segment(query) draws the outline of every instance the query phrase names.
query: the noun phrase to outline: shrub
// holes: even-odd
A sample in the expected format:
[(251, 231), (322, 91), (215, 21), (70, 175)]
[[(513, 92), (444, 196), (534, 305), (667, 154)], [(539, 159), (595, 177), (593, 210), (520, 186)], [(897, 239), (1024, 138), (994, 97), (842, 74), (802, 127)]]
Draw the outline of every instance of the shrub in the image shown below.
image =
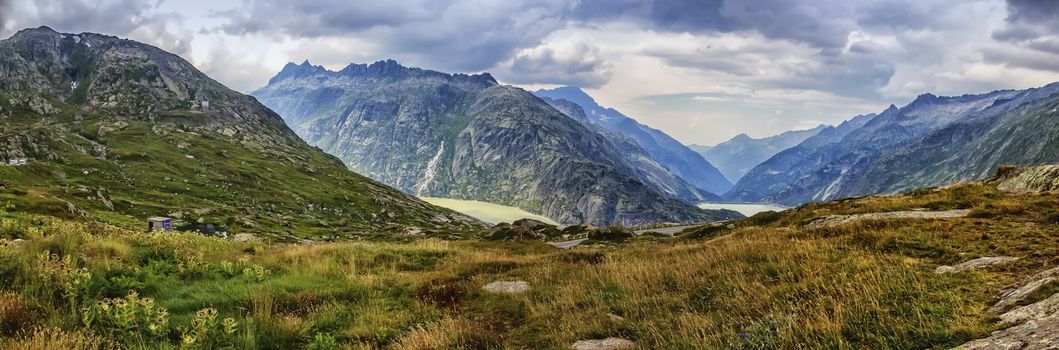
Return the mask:
[(313, 338), (313, 340), (305, 347), (309, 350), (331, 350), (338, 349), (337, 339), (332, 335), (328, 333), (316, 333)]
[(93, 305), (81, 309), (81, 321), (86, 328), (93, 329), (109, 338), (143, 338), (156, 340), (165, 338), (168, 334), (169, 314), (165, 308), (156, 306), (153, 300), (149, 298), (140, 298), (137, 292), (133, 290), (124, 298), (103, 299)]
[(633, 237), (633, 234), (622, 227), (614, 225), (616, 226), (610, 226), (598, 230), (589, 232), (588, 237), (590, 239), (608, 241), (621, 241)]
[(232, 318), (228, 318), (218, 321), (218, 314), (215, 308), (205, 308), (197, 311), (188, 328), (183, 326), (177, 327), (181, 335), (181, 345), (187, 347), (218, 348), (232, 345), (238, 328), (238, 323)]

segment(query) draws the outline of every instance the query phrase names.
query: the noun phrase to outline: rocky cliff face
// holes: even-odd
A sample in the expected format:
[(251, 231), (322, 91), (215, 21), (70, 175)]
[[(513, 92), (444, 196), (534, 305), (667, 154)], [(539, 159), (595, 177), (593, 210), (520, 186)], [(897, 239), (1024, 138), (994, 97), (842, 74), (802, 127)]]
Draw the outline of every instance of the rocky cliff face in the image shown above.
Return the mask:
[(578, 87), (561, 87), (550, 90), (539, 90), (534, 93), (539, 96), (555, 99), (564, 99), (575, 103), (581, 107), (592, 122), (614, 132), (631, 138), (649, 155), (676, 175), (692, 185), (714, 194), (722, 194), (728, 191), (732, 185), (717, 168), (696, 152), (659, 130), (651, 128), (632, 119), (611, 108), (604, 108)]
[(745, 134), (738, 135), (729, 140), (711, 147), (699, 146), (698, 152), (708, 161), (715, 166), (732, 182), (736, 182), (754, 167), (780, 152), (796, 145), (808, 138), (817, 134), (828, 126), (821, 125), (813, 129), (789, 131), (776, 135), (759, 139), (752, 138)]
[(619, 224), (631, 226), (661, 221), (689, 222), (730, 218), (734, 213), (702, 211), (644, 183), (611, 142), (529, 93), (513, 87), (499, 85), (489, 74), (472, 75), (450, 74), (404, 67), (393, 61), (382, 61), (369, 65), (351, 65), (335, 73), (307, 63), (287, 65), (268, 85), (252, 94), (280, 113), (305, 140), (344, 160), (350, 168), (411, 194), (478, 200), (516, 206), (566, 223)]
[(476, 229), (481, 223), (460, 214), (431, 205), (346, 170), (341, 162), (306, 144), (286, 126), (280, 117), (251, 97), (230, 90), (200, 72), (182, 58), (142, 43), (96, 34), (63, 34), (44, 27), (21, 31), (0, 44), (0, 100), (1, 110), (0, 155), (6, 158), (25, 157), (36, 159), (25, 167), (5, 167), (0, 188), (20, 191), (29, 188), (42, 195), (24, 197), (19, 207), (68, 207), (70, 212), (87, 215), (98, 209), (102, 216), (135, 222), (152, 215), (165, 215), (225, 225), (231, 230), (254, 232), (290, 238), (315, 234), (341, 235), (366, 232), (409, 233), (452, 233)]

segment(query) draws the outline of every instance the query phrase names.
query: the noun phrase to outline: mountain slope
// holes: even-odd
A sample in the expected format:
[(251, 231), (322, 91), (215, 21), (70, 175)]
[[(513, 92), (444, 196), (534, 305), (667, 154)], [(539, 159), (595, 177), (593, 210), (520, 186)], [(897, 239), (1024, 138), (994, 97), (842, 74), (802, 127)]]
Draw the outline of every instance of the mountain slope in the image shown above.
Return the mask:
[(1059, 83), (1040, 88), (1023, 91), (1009, 99), (999, 100), (993, 105), (960, 121), (926, 134), (910, 142), (887, 149), (879, 156), (849, 174), (849, 179), (836, 191), (842, 195), (855, 195), (873, 193), (890, 193), (962, 181), (988, 178), (1000, 164), (1028, 165), (1051, 164), (1059, 161)]
[(616, 149), (630, 168), (636, 172), (635, 176), (643, 182), (661, 192), (669, 194), (690, 203), (698, 203), (706, 201), (718, 201), (720, 197), (689, 184), (666, 167), (654, 159), (642, 149), (636, 141), (622, 134), (606, 129), (590, 120), (579, 105), (564, 99), (553, 99), (546, 97), (541, 97), (544, 101), (558, 110), (578, 121), (587, 128), (605, 137)]
[[(1018, 92), (1012, 91), (997, 91), (985, 94), (950, 97), (939, 97), (929, 94), (921, 95), (913, 102), (901, 108), (890, 108), (874, 118), (863, 127), (853, 131), (840, 142), (825, 150), (829, 155), (821, 166), (797, 178), (786, 187), (766, 197), (765, 201), (787, 204), (796, 204), (811, 201), (822, 201), (841, 197), (851, 193), (843, 188), (856, 177), (858, 172), (877, 158), (888, 153), (889, 148), (911, 141), (925, 134), (951, 124), (985, 109), (997, 102), (1013, 97)], [(893, 181), (890, 179), (872, 179), (871, 181)], [(935, 152), (925, 148), (922, 152)]]
[(730, 218), (737, 213), (703, 211), (644, 184), (610, 141), (529, 93), (513, 87), (501, 86), (489, 75), (448, 74), (402, 66), (391, 60), (367, 65), (352, 64), (336, 73), (308, 63), (287, 65), (267, 85), (252, 94), (281, 114), (305, 140), (344, 160), (350, 168), (411, 194), (477, 200), (515, 206), (542, 214), (563, 223), (621, 224), (633, 226), (663, 221), (687, 222)]
[(641, 124), (613, 109), (599, 106), (593, 98), (576, 87), (561, 87), (549, 90), (539, 90), (533, 93), (538, 96), (556, 99), (564, 99), (578, 104), (592, 121), (610, 130), (632, 138), (653, 158), (689, 183), (714, 194), (726, 193), (732, 186), (731, 182), (699, 154), (661, 131)]
[(711, 147), (699, 146), (697, 150), (705, 159), (715, 166), (732, 182), (736, 182), (755, 166), (763, 162), (779, 152), (794, 146), (817, 134), (828, 126), (820, 125), (813, 129), (789, 131), (776, 135), (759, 139), (750, 138), (747, 134), (740, 134), (729, 140)]
[(780, 152), (753, 168), (734, 185), (732, 190), (724, 195), (725, 200), (740, 202), (757, 202), (769, 195), (784, 188), (791, 179), (802, 176), (828, 160), (829, 154), (823, 151), (839, 142), (847, 135), (854, 130), (861, 127), (875, 117), (875, 114), (857, 116), (834, 127), (826, 127), (815, 135), (794, 146)]
[(376, 234), (458, 233), (478, 229), (482, 224), (468, 217), (426, 203), (346, 170), (340, 161), (302, 142), (283, 122), (281, 118), (249, 96), (239, 94), (210, 79), (179, 57), (143, 43), (95, 34), (62, 34), (43, 27), (21, 31), (0, 43), (0, 156), (7, 158), (33, 158), (27, 165), (0, 167), (0, 198), (15, 208), (65, 216), (90, 216), (127, 226), (140, 227), (147, 216), (169, 215), (186, 224), (214, 224), (227, 231), (265, 234), (289, 241), (301, 237)]

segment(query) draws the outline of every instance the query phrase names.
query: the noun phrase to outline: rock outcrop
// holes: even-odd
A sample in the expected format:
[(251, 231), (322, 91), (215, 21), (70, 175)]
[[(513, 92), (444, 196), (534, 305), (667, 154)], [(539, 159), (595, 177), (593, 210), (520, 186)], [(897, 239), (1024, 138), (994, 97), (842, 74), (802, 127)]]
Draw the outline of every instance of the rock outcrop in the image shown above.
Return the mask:
[(935, 269), (935, 274), (940, 274), (957, 273), (989, 266), (1008, 263), (1018, 260), (1016, 257), (998, 256), (999, 257), (982, 257), (974, 259), (952, 266), (940, 266)]
[(493, 293), (506, 294), (517, 294), (526, 292), (530, 290), (530, 283), (523, 281), (495, 281), (497, 282), (492, 282), (482, 287), (482, 289)]
[(1008, 287), (1002, 293), (997, 303), (990, 308), (990, 312), (1000, 312), (1008, 307), (1017, 303), (1032, 295), (1045, 285), (1054, 281), (1059, 280), (1059, 267), (1047, 270), (1034, 275), (1029, 278), (1021, 284)]
[(1052, 192), (1059, 191), (1059, 165), (1048, 165), (1029, 167), (1018, 167), (1005, 165), (998, 167), (997, 174), (993, 181), (995, 182), (998, 189), (1005, 192), (1019, 193), (1032, 192)]
[(937, 211), (915, 210), (905, 211), (870, 213), (847, 215), (832, 215), (814, 220), (804, 227), (809, 229), (834, 226), (859, 221), (881, 219), (933, 219), (954, 218), (967, 217), (971, 210), (961, 209), (959, 210)]
[(620, 350), (631, 349), (635, 347), (635, 343), (629, 340), (613, 337), (609, 337), (611, 338), (599, 339), (582, 340), (575, 342), (571, 347), (576, 350)]

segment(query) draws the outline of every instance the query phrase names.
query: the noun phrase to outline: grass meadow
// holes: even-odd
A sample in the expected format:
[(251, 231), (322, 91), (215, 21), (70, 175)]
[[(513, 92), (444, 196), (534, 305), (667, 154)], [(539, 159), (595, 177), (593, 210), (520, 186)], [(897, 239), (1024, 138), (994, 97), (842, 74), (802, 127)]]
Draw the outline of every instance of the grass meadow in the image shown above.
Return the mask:
[[(624, 242), (559, 250), (539, 242), (422, 239), (410, 243), (348, 242), (292, 245), (239, 242), (189, 233), (143, 233), (105, 224), (12, 212), (0, 213), (0, 348), (260, 349), (423, 349), (568, 348), (577, 340), (615, 336), (631, 340), (644, 349), (714, 348), (719, 349), (900, 349), (949, 348), (996, 330), (994, 315), (985, 312), (1004, 286), (1022, 277), (1059, 264), (1058, 198), (1053, 195), (1004, 195), (987, 185), (974, 184), (938, 191), (925, 190), (909, 196), (864, 198), (810, 205), (780, 213), (765, 213), (719, 228), (706, 228), (677, 238), (641, 237)], [(868, 221), (811, 230), (801, 228), (807, 222), (824, 215), (910, 209), (973, 208), (972, 217), (959, 219)], [(1011, 255), (1023, 258), (1012, 264), (949, 275), (934, 275), (936, 266), (991, 255)], [(511, 295), (488, 293), (481, 286), (499, 280), (524, 280), (532, 286), (529, 292)]]

